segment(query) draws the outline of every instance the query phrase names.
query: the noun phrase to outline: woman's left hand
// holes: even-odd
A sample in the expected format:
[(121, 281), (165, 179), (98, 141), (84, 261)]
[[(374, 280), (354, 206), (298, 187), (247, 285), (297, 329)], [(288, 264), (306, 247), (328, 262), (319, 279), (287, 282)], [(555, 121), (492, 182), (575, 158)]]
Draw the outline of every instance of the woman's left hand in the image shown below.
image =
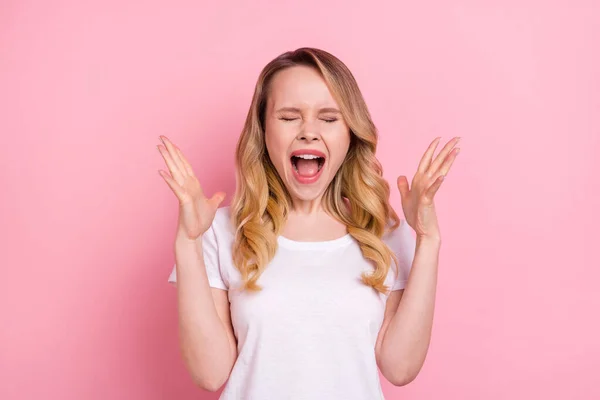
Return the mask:
[(455, 137), (446, 144), (434, 160), (433, 155), (441, 138), (437, 137), (429, 146), (421, 160), (417, 171), (409, 188), (406, 176), (399, 176), (397, 180), (398, 188), (400, 192), (403, 211), (407, 222), (415, 231), (418, 237), (425, 237), (441, 240), (441, 236), (435, 210), (434, 197), (460, 150), (457, 145), (461, 137)]

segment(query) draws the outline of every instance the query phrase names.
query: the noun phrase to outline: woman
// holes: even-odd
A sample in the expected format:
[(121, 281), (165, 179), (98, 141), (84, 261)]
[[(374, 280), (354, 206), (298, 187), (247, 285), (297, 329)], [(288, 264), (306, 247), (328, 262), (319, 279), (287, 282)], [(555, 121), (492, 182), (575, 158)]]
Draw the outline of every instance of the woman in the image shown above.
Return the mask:
[(437, 157), (432, 157), (440, 138), (433, 141), (423, 157), (410, 187), (402, 175), (398, 180), (405, 220), (400, 220), (389, 203), (389, 187), (376, 156), (377, 132), (354, 77), (344, 64), (334, 56), (319, 49), (303, 48), (282, 54), (267, 65), (260, 74), (247, 118), (236, 149), (237, 187), (231, 206), (218, 208), (225, 196), (221, 191), (209, 198), (204, 194), (188, 162), (176, 146), (162, 135), (159, 149), (171, 173), (159, 172), (179, 200), (180, 210), (175, 246), (176, 264), (168, 281), (177, 282), (180, 346), (185, 363), (195, 382), (204, 389), (215, 391), (227, 382), (220, 399), (382, 399), (378, 370), (393, 384), (402, 386), (413, 380), (424, 363), (432, 327), (438, 258), (441, 240), (433, 199), (458, 152), (458, 137), (448, 142)]

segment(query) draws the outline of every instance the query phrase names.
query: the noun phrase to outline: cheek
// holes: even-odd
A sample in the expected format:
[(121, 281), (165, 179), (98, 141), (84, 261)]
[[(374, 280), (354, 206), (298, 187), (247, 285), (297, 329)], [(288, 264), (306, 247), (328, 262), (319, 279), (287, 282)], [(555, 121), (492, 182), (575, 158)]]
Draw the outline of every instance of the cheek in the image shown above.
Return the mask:
[(333, 141), (333, 148), (330, 148), (330, 150), (334, 156), (334, 164), (338, 166), (341, 165), (345, 158), (349, 148), (350, 144), (350, 135), (349, 131), (343, 131), (337, 133)]
[(272, 163), (279, 169), (282, 165), (284, 156), (287, 152), (287, 145), (283, 139), (283, 135), (280, 135), (279, 132), (275, 131), (271, 129), (267, 129), (265, 133), (265, 144), (270, 158)]

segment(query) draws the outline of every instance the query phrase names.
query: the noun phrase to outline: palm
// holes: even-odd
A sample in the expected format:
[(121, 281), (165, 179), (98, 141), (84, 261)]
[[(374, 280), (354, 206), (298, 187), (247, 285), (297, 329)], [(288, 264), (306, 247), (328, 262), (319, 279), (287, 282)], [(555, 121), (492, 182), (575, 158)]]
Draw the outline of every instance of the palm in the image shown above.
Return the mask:
[(180, 207), (178, 232), (191, 239), (196, 239), (208, 230), (214, 218), (217, 209), (224, 197), (224, 193), (217, 193), (210, 199), (205, 196), (199, 182), (194, 173), (189, 163), (178, 148), (174, 145), (165, 137), (161, 137), (165, 147), (159, 145), (158, 148), (162, 155), (170, 171), (170, 175), (164, 171), (159, 171), (169, 186), (178, 198)]
[(455, 147), (461, 138), (457, 137), (446, 144), (438, 156), (434, 158), (434, 153), (440, 138), (436, 138), (429, 146), (422, 158), (416, 173), (409, 188), (406, 176), (400, 176), (397, 182), (401, 197), (403, 211), (407, 221), (419, 236), (440, 236), (434, 201), (434, 197), (459, 152), (459, 148)]

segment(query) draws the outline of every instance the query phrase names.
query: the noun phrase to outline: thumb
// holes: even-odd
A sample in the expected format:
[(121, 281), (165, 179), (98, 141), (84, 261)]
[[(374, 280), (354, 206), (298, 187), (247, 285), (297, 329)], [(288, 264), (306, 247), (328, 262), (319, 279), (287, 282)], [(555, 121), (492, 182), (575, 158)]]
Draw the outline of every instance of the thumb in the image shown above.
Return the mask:
[(223, 192), (216, 192), (209, 201), (215, 208), (218, 208), (219, 206), (225, 198), (226, 196), (227, 195)]
[(397, 180), (397, 185), (402, 199), (406, 198), (408, 195), (409, 189), (409, 185), (406, 177), (404, 176), (399, 176)]

